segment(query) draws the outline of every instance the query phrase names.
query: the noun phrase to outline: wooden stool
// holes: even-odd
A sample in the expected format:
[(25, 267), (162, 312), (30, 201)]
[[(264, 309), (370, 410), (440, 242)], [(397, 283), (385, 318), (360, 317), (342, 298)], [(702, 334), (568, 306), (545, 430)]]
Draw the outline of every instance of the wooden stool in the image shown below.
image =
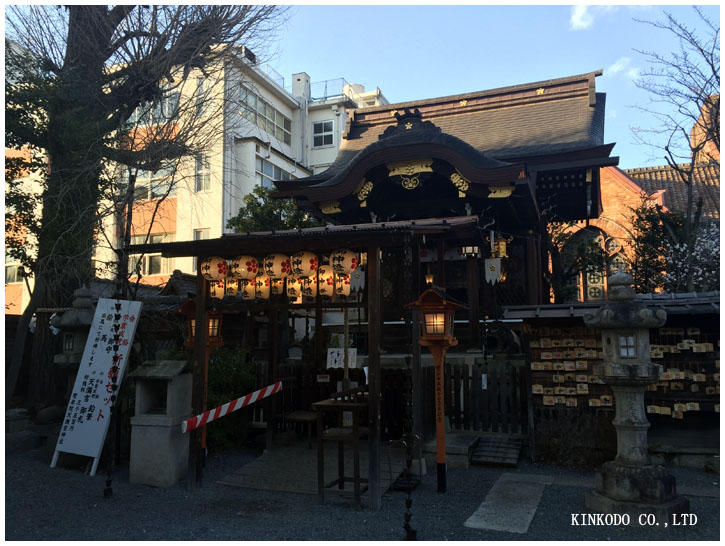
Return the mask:
[(315, 411), (296, 410), (287, 415), (286, 419), (288, 423), (298, 424), (302, 424), (307, 429), (308, 443), (308, 448), (312, 448), (312, 433), (313, 425), (316, 423), (317, 415)]
[[(360, 412), (367, 407), (367, 401), (363, 401), (365, 397), (361, 396), (340, 400), (330, 399), (317, 402), (312, 405), (317, 412), (318, 436), (317, 440), (318, 452), (318, 499), (320, 503), (324, 503), (324, 489), (337, 484), (339, 489), (343, 490), (345, 482), (352, 482), (354, 486), (355, 503), (357, 508), (361, 507), (360, 499), (361, 493), (367, 490), (367, 486), (361, 489), (361, 482), (367, 483), (368, 479), (360, 479), (360, 438), (368, 434), (368, 428), (360, 426)], [(324, 440), (336, 441), (338, 445), (338, 478), (325, 484), (324, 473)], [(328, 412), (337, 414), (337, 423), (342, 425), (342, 414), (345, 410), (352, 413), (352, 427), (341, 426), (325, 429), (323, 415)], [(353, 477), (345, 477), (344, 460), (344, 443), (350, 443), (353, 450)]]

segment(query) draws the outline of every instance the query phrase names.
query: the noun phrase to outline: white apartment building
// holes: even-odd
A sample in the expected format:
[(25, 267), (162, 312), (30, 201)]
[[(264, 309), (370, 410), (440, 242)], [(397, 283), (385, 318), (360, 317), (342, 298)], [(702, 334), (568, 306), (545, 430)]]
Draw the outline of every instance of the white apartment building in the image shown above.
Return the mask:
[[(335, 159), (345, 127), (348, 111), (355, 108), (389, 104), (379, 89), (368, 91), (361, 85), (349, 84), (343, 78), (311, 83), (309, 75), (303, 72), (292, 75), (291, 85), (285, 86), (284, 78), (265, 65), (257, 65), (252, 52), (246, 51), (244, 57), (245, 68), (225, 67), (223, 77), (225, 107), (223, 129), (205, 154), (182, 163), (187, 175), (179, 178), (173, 191), (159, 204), (152, 229), (148, 230), (151, 212), (156, 208), (155, 173), (137, 176), (137, 203), (134, 209), (134, 235), (131, 243), (143, 243), (150, 232), (149, 242), (162, 242), (215, 238), (231, 231), (226, 227), (228, 220), (237, 215), (245, 197), (258, 185), (273, 188), (272, 180), (302, 177), (325, 170)], [(164, 284), (173, 270), (178, 269), (185, 273), (196, 273), (195, 258), (163, 258), (159, 255), (133, 256), (130, 261), (131, 268), (139, 261), (144, 284)], [(98, 250), (99, 261), (111, 259), (110, 249)], [(200, 78), (197, 85), (210, 85)]]
[[(224, 109), (211, 109), (223, 113), (224, 119), (211, 124), (220, 130), (204, 154), (180, 161), (172, 178), (169, 168), (153, 173), (141, 172), (136, 174), (131, 243), (177, 241), (214, 238), (232, 230), (226, 228), (228, 220), (237, 215), (245, 197), (257, 185), (272, 186), (271, 180), (307, 176), (324, 170), (335, 160), (350, 109), (389, 104), (379, 89), (368, 91), (361, 85), (349, 84), (343, 78), (313, 83), (305, 72), (292, 75), (292, 81), (286, 87), (284, 78), (266, 65), (257, 64), (253, 53), (241, 47), (239, 63), (230, 63), (207, 78), (197, 74), (188, 79), (180, 94), (187, 98), (200, 89), (211, 89), (214, 100), (223, 97)], [(159, 255), (131, 256), (129, 263), (130, 271), (138, 265), (144, 284), (163, 285), (175, 269), (195, 274), (196, 266), (193, 258), (166, 259)], [(105, 215), (103, 235), (98, 237), (95, 255), (98, 277), (114, 276), (115, 249), (121, 246), (121, 233), (112, 215)], [(28, 304), (29, 292), (16, 262), (6, 256), (5, 300), (7, 313), (19, 315)], [(138, 123), (152, 124), (158, 113), (154, 112)], [(175, 181), (164, 200), (159, 198), (168, 191), (171, 178)]]

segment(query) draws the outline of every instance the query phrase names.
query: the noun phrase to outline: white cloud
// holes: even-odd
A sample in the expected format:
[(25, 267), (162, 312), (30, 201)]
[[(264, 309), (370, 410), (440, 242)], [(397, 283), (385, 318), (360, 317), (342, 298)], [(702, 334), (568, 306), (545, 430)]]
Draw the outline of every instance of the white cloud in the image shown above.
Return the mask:
[(639, 78), (640, 74), (640, 72), (639, 68), (635, 67), (627, 71), (626, 75), (631, 79), (635, 79)]
[(593, 16), (589, 9), (589, 7), (585, 5), (578, 5), (572, 7), (570, 19), (570, 30), (581, 30), (589, 28), (593, 22)]
[(622, 57), (613, 64), (608, 68), (606, 73), (613, 75), (618, 73), (622, 71), (629, 65), (630, 61), (630, 57)]
[(584, 30), (589, 28), (593, 25), (595, 16), (597, 16), (602, 13), (606, 13), (618, 10), (618, 6), (610, 5), (597, 6), (577, 5), (572, 7), (571, 10), (569, 26), (570, 30)]

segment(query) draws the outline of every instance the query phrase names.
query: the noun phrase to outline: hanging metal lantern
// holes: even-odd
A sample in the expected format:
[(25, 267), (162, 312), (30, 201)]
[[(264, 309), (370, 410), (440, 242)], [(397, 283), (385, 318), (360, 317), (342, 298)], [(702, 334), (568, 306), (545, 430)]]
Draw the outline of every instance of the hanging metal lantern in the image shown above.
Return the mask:
[(331, 254), (330, 262), (332, 266), (333, 271), (338, 274), (346, 274), (348, 275), (358, 267), (359, 263), (358, 254), (348, 249), (338, 249)]
[(295, 277), (289, 276), (286, 280), (286, 289), (287, 295), (291, 300), (295, 300), (302, 295), (300, 279)]
[(285, 279), (278, 278), (276, 279), (271, 279), (271, 295), (276, 296), (280, 296), (285, 294)]
[(286, 278), (290, 273), (290, 257), (286, 255), (277, 253), (273, 253), (264, 257), (262, 265), (262, 272), (266, 275), (273, 279)]
[(222, 280), (226, 277), (228, 269), (227, 261), (223, 258), (219, 257), (211, 257), (203, 260), (201, 263), (200, 269), (202, 274), (205, 279), (210, 281), (215, 280)]
[(240, 290), (243, 301), (253, 301), (255, 297), (255, 284), (254, 280), (242, 279), (240, 282)]
[(314, 299), (317, 295), (318, 291), (317, 280), (317, 275), (308, 277), (304, 277), (300, 279), (301, 289), (303, 297), (309, 299)]
[(224, 297), (225, 289), (225, 281), (222, 277), (222, 279), (211, 281), (209, 283), (209, 291), (210, 289), (209, 296), (212, 298), (221, 299)]
[(235, 297), (238, 292), (238, 280), (230, 275), (228, 275), (225, 280), (225, 288), (224, 293), (226, 297)]
[(271, 287), (271, 280), (268, 276), (263, 274), (259, 274), (255, 279), (255, 297), (258, 299), (269, 299), (270, 295)]
[(336, 295), (346, 297), (350, 295), (351, 291), (351, 278), (349, 274), (335, 274), (335, 291)]
[(247, 279), (252, 279), (257, 275), (259, 267), (258, 261), (253, 256), (243, 255), (233, 259), (230, 264), (230, 274), (236, 278)]
[(297, 253), (296, 253), (290, 257), (291, 263), (291, 271), (295, 276), (302, 277), (310, 277), (316, 274), (318, 267), (318, 260), (316, 255), (309, 251), (302, 251)]
[(319, 295), (322, 296), (332, 297), (334, 294), (334, 274), (330, 265), (325, 264), (319, 267), (318, 275), (319, 279)]

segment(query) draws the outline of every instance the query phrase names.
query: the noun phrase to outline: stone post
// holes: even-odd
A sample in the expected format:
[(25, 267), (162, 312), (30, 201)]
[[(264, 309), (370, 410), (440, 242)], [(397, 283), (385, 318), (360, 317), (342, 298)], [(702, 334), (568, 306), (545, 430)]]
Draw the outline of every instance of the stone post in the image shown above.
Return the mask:
[(642, 514), (654, 514), (661, 526), (672, 518), (670, 514), (688, 513), (690, 501), (676, 494), (675, 479), (660, 466), (650, 464), (647, 443), (648, 422), (645, 413), (644, 393), (647, 385), (656, 382), (662, 370), (660, 365), (653, 364), (650, 358), (649, 329), (664, 325), (667, 313), (662, 309), (649, 308), (635, 300), (631, 276), (621, 271), (609, 277), (609, 300), (594, 312), (583, 317), (587, 326), (601, 329), (603, 346), (603, 363), (594, 367), (594, 373), (602, 378), (612, 388), (616, 412), (613, 422), (617, 435), (617, 454), (615, 460), (603, 464), (595, 476), (595, 490), (586, 494), (585, 505), (595, 511), (605, 513), (629, 514), (633, 519)]

